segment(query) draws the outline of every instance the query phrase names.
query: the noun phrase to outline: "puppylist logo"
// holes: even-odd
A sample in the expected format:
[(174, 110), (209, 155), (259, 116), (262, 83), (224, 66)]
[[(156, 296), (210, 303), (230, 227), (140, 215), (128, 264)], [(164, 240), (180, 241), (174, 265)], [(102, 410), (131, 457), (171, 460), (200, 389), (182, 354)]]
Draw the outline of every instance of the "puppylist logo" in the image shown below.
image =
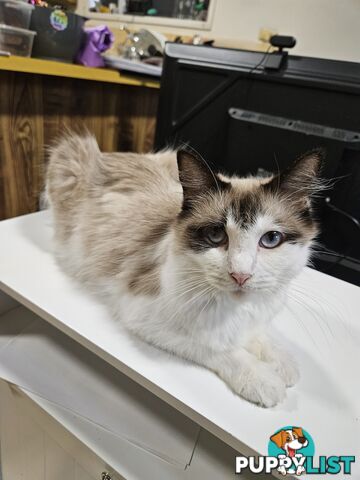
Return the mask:
[(294, 426), (285, 426), (270, 436), (268, 446), (268, 456), (252, 457), (236, 457), (236, 468), (235, 472), (240, 474), (247, 470), (253, 473), (265, 473), (269, 474), (276, 471), (285, 476), (289, 474), (299, 476), (303, 474), (329, 474), (333, 475), (340, 474), (351, 475), (351, 467), (355, 460), (355, 456), (342, 455), (340, 456), (321, 456), (315, 459), (315, 445), (311, 436), (307, 431), (300, 427)]
[(299, 427), (289, 426), (281, 429), (271, 436), (268, 446), (268, 450), (269, 456), (277, 457), (279, 459), (280, 463), (277, 469), (282, 475), (290, 474), (294, 474), (298, 476), (306, 472), (306, 468), (305, 465), (307, 457), (314, 458), (315, 448), (313, 440), (309, 433)]

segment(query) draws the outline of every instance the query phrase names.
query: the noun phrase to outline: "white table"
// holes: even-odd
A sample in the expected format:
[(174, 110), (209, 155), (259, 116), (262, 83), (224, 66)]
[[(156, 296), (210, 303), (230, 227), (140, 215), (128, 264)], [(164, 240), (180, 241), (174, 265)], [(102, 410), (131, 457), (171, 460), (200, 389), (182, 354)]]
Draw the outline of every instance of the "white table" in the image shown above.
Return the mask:
[[(183, 415), (242, 454), (267, 454), (267, 445), (270, 435), (281, 427), (288, 425), (302, 426), (311, 434), (315, 442), (317, 455), (356, 455), (360, 446), (360, 384), (358, 370), (360, 363), (360, 300), (360, 288), (307, 268), (294, 283), (287, 308), (274, 320), (275, 327), (293, 351), (300, 365), (301, 379), (298, 385), (288, 390), (287, 399), (275, 408), (263, 409), (249, 403), (234, 395), (218, 377), (209, 371), (150, 347), (129, 337), (110, 317), (105, 308), (60, 271), (52, 255), (51, 224), (47, 211), (0, 222), (0, 288), (7, 297), (15, 300), (78, 343), (168, 404)], [(360, 478), (360, 469), (356, 463), (353, 469), (354, 478)], [(38, 393), (28, 385), (19, 385), (27, 388), (35, 398)], [(4, 296), (3, 304), (6, 311)]]

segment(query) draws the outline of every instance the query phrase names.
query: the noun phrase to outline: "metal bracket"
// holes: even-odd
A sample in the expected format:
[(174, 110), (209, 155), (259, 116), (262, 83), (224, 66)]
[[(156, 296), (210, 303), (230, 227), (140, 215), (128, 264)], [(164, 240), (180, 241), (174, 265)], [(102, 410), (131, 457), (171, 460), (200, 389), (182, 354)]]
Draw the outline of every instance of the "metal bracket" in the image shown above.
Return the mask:
[(245, 122), (272, 127), (278, 128), (308, 135), (326, 138), (351, 144), (353, 148), (355, 147), (359, 148), (360, 144), (360, 132), (330, 127), (325, 125), (316, 124), (288, 118), (271, 115), (253, 111), (236, 108), (231, 108), (227, 111), (231, 118)]

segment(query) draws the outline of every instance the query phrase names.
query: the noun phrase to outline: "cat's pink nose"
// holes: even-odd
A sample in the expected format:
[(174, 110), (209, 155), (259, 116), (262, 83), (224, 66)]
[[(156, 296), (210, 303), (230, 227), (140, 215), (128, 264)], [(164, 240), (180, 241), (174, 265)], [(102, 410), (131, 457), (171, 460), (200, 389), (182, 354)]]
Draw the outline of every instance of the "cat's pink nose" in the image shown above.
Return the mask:
[(242, 286), (250, 279), (252, 275), (251, 274), (237, 273), (230, 273), (230, 274), (234, 280), (238, 283), (238, 285)]

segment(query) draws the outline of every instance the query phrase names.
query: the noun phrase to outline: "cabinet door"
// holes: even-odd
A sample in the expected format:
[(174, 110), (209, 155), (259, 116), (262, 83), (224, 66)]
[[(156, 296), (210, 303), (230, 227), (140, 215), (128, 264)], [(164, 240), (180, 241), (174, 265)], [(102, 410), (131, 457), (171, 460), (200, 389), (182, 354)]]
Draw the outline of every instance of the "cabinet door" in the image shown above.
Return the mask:
[[(179, 468), (184, 469), (190, 461), (199, 431), (198, 425), (94, 354), (28, 310), (24, 307), (19, 307), (1, 316), (0, 327), (0, 377), (61, 407), (70, 411), (75, 415), (85, 418), (102, 427), (113, 434)], [(17, 323), (17, 333), (12, 326)]]
[(112, 480), (121, 480), (125, 478), (112, 472), (110, 467), (101, 459), (66, 430), (57, 422), (38, 407), (15, 387), (3, 381), (0, 381), (0, 433), (2, 480), (102, 480), (104, 472), (108, 472)]

